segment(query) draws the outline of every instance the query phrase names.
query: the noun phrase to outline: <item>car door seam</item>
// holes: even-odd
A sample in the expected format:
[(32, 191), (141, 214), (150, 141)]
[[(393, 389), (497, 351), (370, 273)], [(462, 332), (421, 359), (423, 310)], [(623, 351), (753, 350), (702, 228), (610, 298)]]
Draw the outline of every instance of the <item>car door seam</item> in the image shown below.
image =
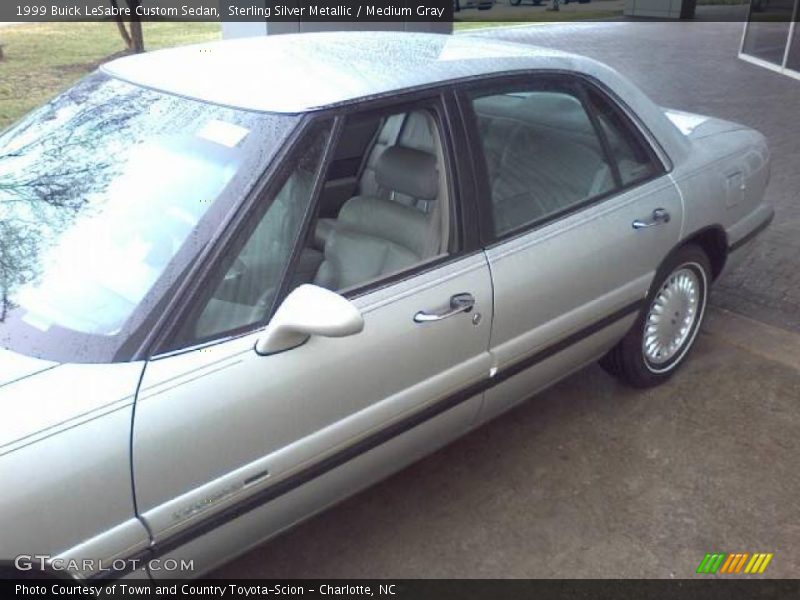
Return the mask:
[(686, 212), (686, 204), (684, 196), (682, 191), (676, 180), (672, 173), (669, 173), (668, 176), (677, 193), (680, 200), (681, 211), (680, 228), (679, 240), (683, 239), (685, 234)]
[(154, 543), (154, 535), (146, 520), (141, 517), (138, 507), (138, 503), (136, 491), (134, 448), (136, 417), (136, 410), (142, 385), (147, 368), (148, 363), (147, 361), (143, 364), (134, 393), (129, 432), (129, 472), (131, 491), (132, 504), (135, 518), (141, 523), (147, 534), (148, 538), (148, 546), (152, 547)]
[[(498, 372), (494, 378), (483, 377), (449, 395), (445, 396), (404, 418), (400, 419), (351, 445), (345, 447), (306, 467), (305, 472), (299, 471), (243, 498), (241, 502), (231, 504), (203, 518), (163, 540), (153, 543), (148, 550), (156, 558), (180, 547), (228, 522), (259, 508), (344, 464), (453, 408), (531, 367), (567, 349), (571, 346), (636, 313), (644, 304), (644, 300), (639, 300), (597, 321), (583, 329)], [(111, 579), (123, 576), (130, 570), (110, 571), (101, 574), (98, 578)]]

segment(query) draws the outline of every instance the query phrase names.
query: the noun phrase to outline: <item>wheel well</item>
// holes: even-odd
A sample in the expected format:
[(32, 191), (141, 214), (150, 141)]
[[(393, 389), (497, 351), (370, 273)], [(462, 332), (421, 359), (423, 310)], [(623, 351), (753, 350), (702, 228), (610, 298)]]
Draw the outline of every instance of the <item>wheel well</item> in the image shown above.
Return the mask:
[(705, 252), (709, 258), (712, 268), (712, 273), (714, 280), (721, 274), (726, 262), (728, 254), (728, 247), (727, 236), (724, 230), (720, 226), (715, 226), (703, 230), (694, 234), (685, 241), (683, 245), (690, 244), (695, 244), (701, 247)]

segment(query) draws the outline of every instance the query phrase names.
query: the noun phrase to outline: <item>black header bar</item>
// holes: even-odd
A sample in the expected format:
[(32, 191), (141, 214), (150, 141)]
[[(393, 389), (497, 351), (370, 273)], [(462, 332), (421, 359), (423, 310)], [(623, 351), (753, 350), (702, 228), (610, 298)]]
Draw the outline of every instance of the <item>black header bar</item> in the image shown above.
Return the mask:
[(287, 22), (291, 21), (312, 22), (445, 22), (453, 20), (453, 0), (139, 0), (118, 0), (114, 3), (107, 0), (1, 0), (0, 5), (0, 21), (40, 22), (99, 21), (119, 20), (128, 21), (184, 21)]

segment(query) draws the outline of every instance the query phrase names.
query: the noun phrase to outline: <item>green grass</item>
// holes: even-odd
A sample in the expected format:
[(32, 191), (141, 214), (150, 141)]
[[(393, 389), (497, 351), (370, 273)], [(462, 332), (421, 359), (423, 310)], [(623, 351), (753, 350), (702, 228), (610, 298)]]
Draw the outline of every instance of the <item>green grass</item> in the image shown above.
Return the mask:
[(458, 17), (454, 24), (454, 31), (463, 31), (482, 28), (515, 26), (529, 24), (583, 20), (594, 20), (614, 18), (622, 15), (622, 10), (600, 10), (596, 11), (569, 11), (526, 13), (524, 20), (516, 21), (481, 21), (477, 14), (474, 21), (471, 17)]
[[(54, 96), (105, 61), (124, 52), (124, 44), (114, 23), (41, 23), (21, 25), (0, 29), (0, 41), (3, 45), (5, 60), (0, 63), (0, 131), (26, 113)], [(148, 50), (218, 39), (221, 33), (220, 23), (144, 23), (145, 44)]]

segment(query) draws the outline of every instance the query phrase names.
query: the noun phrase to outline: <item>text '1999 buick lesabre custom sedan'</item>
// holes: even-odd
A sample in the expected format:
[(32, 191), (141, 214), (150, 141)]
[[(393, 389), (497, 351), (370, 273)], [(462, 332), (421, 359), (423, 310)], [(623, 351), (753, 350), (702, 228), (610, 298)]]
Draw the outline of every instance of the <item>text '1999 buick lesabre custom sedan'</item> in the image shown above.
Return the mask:
[[(462, 37), (381, 33), (287, 35), (182, 48), (116, 59), (0, 136), (0, 531), (0, 559), (47, 554), (47, 565), (77, 565), (68, 575), (83, 577), (196, 576), (421, 457), (593, 361), (636, 387), (656, 385), (675, 373), (696, 340), (713, 280), (737, 261), (774, 214), (762, 200), (769, 175), (769, 153), (762, 134), (735, 123), (661, 108), (615, 71), (590, 59), (548, 50)], [(192, 566), (175, 572), (146, 566), (171, 561)]]

